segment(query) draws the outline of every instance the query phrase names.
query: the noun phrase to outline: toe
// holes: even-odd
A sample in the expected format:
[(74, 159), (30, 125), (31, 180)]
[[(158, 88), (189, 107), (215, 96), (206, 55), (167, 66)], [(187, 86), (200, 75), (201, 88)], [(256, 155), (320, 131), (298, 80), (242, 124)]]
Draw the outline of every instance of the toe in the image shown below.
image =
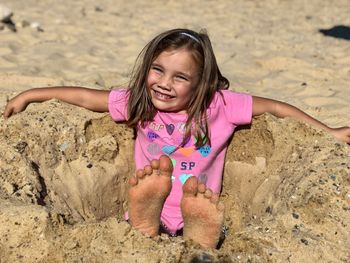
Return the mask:
[(173, 171), (173, 167), (171, 159), (168, 156), (162, 155), (159, 160), (159, 166), (160, 172), (162, 175), (166, 175), (171, 176), (171, 175)]
[(210, 189), (206, 189), (205, 193), (204, 194), (204, 195), (206, 198), (211, 199), (212, 195), (213, 197), (213, 193)]
[(137, 185), (138, 181), (136, 177), (134, 176), (133, 176), (129, 179), (129, 183), (132, 187), (133, 186)]
[(136, 171), (136, 178), (138, 179), (142, 179), (145, 175), (144, 170), (140, 169)]
[(203, 183), (199, 183), (198, 186), (198, 192), (204, 194), (206, 191), (206, 187)]
[(152, 168), (152, 169), (157, 170), (159, 169), (160, 161), (156, 159), (155, 159), (153, 160), (152, 160), (150, 164)]
[(151, 165), (146, 165), (144, 168), (144, 173), (147, 175), (151, 175), (153, 173), (153, 169)]
[(184, 195), (193, 195), (193, 196), (197, 195), (198, 189), (198, 181), (196, 177), (193, 176), (186, 180), (186, 181), (184, 185), (183, 186), (183, 191)]

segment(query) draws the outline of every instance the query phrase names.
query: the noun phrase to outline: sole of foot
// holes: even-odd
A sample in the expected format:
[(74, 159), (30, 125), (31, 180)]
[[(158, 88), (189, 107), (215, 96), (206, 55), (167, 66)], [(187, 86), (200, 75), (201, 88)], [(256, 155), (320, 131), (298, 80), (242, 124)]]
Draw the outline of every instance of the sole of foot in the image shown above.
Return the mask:
[(183, 197), (181, 203), (181, 208), (184, 221), (184, 238), (191, 239), (205, 248), (216, 248), (220, 238), (224, 217), (224, 207), (223, 203), (219, 202), (219, 194), (213, 194), (211, 190), (206, 188), (205, 184), (198, 183), (198, 179), (195, 177), (190, 177), (185, 183), (183, 187)]
[(129, 221), (133, 227), (137, 229), (144, 234), (153, 237), (159, 234), (160, 216), (164, 203), (171, 190), (171, 177), (173, 169), (172, 163), (169, 157), (165, 156), (161, 156), (159, 160), (153, 160), (150, 164), (139, 170), (136, 173), (129, 181), (130, 187), (128, 194), (129, 217)]

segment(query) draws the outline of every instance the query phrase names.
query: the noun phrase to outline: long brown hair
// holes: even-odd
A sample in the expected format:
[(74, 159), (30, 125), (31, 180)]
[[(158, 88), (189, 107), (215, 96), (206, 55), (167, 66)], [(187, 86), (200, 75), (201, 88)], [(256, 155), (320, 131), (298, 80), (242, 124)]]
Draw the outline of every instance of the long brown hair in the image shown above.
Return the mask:
[(143, 127), (155, 117), (157, 110), (151, 102), (151, 98), (147, 89), (147, 77), (153, 62), (163, 51), (184, 48), (191, 53), (199, 69), (199, 81), (189, 102), (187, 108), (188, 119), (185, 125), (185, 134), (184, 139), (181, 145), (182, 147), (190, 138), (192, 133), (196, 138), (196, 148), (199, 148), (210, 142), (210, 138), (207, 119), (207, 110), (214, 96), (215, 92), (221, 89), (228, 89), (229, 85), (229, 81), (222, 75), (218, 67), (209, 37), (205, 31), (196, 32), (188, 29), (173, 29), (160, 34), (150, 41), (143, 49), (137, 58), (129, 85), (128, 119), (127, 124), (132, 127), (136, 127), (139, 123)]

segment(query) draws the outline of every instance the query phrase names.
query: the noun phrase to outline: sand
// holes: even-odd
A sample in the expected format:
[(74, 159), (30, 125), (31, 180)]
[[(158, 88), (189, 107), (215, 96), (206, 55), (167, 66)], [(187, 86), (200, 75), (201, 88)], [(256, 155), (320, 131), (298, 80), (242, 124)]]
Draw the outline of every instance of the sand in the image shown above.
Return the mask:
[[(230, 144), (226, 160), (222, 198), (226, 206), (225, 224), (229, 227), (229, 235), (219, 250), (203, 250), (197, 245), (180, 237), (172, 238), (165, 235), (150, 239), (133, 230), (121, 217), (126, 208), (127, 179), (133, 172), (133, 132), (122, 124), (115, 124), (107, 114), (95, 113), (55, 100), (39, 104), (31, 104), (25, 111), (6, 120), (0, 118), (0, 262), (346, 262), (350, 262), (350, 147), (318, 129), (291, 119), (278, 119), (267, 114), (255, 119), (250, 127), (243, 127), (236, 132)], [(350, 41), (323, 35), (318, 31), (339, 25), (350, 26), (350, 5), (348, 0), (331, 1), (303, 0), (289, 1), (278, 0), (266, 1), (120, 1), (115, 0), (57, 1), (13, 0), (5, 3), (13, 12), (12, 20), (16, 26), (16, 32), (0, 24), (0, 107), (2, 112), (7, 100), (21, 91), (34, 87), (61, 85), (81, 85), (93, 88), (108, 89), (112, 86), (125, 86), (137, 55), (152, 37), (168, 28), (187, 27), (196, 30), (207, 28), (222, 72), (230, 81), (232, 90), (289, 102), (331, 126), (350, 125)]]

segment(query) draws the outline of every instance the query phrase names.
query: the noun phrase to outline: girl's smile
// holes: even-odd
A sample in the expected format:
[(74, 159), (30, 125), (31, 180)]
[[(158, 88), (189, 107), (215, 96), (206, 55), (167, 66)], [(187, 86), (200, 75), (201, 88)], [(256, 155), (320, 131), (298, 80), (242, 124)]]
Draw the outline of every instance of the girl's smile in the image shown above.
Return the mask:
[(185, 49), (177, 49), (173, 50), (163, 51), (153, 62), (147, 78), (147, 84), (153, 105), (159, 110), (164, 111), (169, 111), (181, 113), (186, 113), (188, 103), (198, 82), (198, 68), (190, 52)]

